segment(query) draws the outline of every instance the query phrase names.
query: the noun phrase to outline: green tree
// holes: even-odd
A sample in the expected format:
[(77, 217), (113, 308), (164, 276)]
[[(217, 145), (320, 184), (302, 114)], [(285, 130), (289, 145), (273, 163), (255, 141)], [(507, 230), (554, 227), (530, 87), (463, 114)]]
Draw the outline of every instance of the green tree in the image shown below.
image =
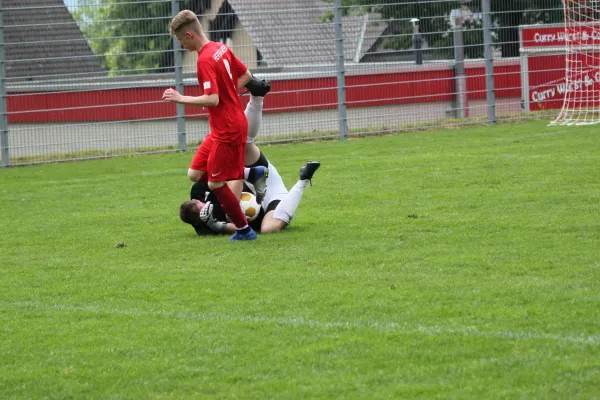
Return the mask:
[[(164, 1), (143, 3), (138, 0), (96, 0), (92, 2), (88, 0), (79, 0), (78, 7), (73, 11), (73, 15), (95, 54), (103, 56), (103, 63), (113, 76), (118, 75), (139, 74), (172, 71), (173, 63), (173, 44), (172, 39), (168, 32), (168, 26), (171, 19), (171, 0)], [(186, 8), (199, 13), (203, 12), (206, 1), (200, 0), (179, 1), (181, 9)]]

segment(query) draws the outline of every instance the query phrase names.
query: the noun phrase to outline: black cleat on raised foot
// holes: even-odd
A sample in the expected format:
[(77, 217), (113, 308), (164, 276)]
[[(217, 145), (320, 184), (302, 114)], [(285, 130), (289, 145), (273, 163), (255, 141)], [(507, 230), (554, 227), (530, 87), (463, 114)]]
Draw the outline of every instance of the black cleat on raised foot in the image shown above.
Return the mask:
[(303, 166), (300, 170), (300, 180), (307, 180), (311, 181), (311, 185), (312, 185), (312, 181), (311, 180), (315, 171), (320, 167), (320, 162), (318, 161), (308, 161), (305, 166)]
[(253, 96), (257, 96), (264, 97), (268, 93), (269, 93), (271, 89), (271, 84), (269, 80), (259, 79), (252, 75), (252, 79), (244, 86)]

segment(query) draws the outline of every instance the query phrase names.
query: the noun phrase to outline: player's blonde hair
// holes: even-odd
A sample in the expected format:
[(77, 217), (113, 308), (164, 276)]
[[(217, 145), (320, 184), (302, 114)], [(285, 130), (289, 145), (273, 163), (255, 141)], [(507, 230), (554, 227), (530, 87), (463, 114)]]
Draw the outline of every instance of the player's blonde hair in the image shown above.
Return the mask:
[(171, 34), (175, 35), (183, 31), (192, 31), (197, 33), (202, 34), (203, 32), (201, 25), (196, 15), (193, 11), (189, 10), (182, 10), (171, 21), (169, 30)]

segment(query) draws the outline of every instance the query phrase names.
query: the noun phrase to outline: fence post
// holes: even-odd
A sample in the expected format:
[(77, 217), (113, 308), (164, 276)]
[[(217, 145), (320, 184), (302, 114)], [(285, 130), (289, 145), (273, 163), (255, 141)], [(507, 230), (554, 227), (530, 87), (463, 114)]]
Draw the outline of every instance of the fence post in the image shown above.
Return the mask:
[(0, 5), (0, 147), (2, 162), (2, 167), (9, 167), (8, 129), (7, 111), (6, 90), (6, 79), (5, 56), (4, 29), (3, 16), (3, 11)]
[(345, 71), (343, 45), (343, 36), (341, 16), (341, 0), (334, 0), (334, 15), (336, 44), (336, 60), (338, 95), (339, 136), (342, 141), (347, 138), (348, 133), (346, 101)]
[(492, 23), (491, 16), (491, 0), (482, 0), (483, 25), (484, 47), (485, 68), (486, 80), (486, 92), (488, 112), (488, 123), (492, 124), (496, 124), (496, 104), (494, 84), (493, 57), (493, 42), (491, 34)]
[(455, 118), (464, 118), (468, 117), (467, 100), (467, 91), (464, 64), (464, 51), (463, 28), (463, 24), (462, 13), (460, 9), (453, 9), (450, 15), (452, 21), (453, 31), (454, 50), (455, 60), (454, 68), (455, 78), (455, 92), (453, 104), (453, 114)]
[[(182, 50), (176, 37), (173, 35), (174, 66), (175, 78), (175, 83), (176, 89), (179, 93), (184, 94), (183, 78), (182, 71), (183, 67)], [(177, 133), (178, 139), (178, 151), (186, 151), (187, 147), (186, 141), (185, 118), (185, 114), (184, 105), (177, 103), (176, 108)], [(172, 18), (179, 13), (179, 0), (171, 0), (171, 6)]]
[(420, 34), (419, 19), (417, 18), (411, 18), (411, 22), (413, 26), (413, 32), (412, 41), (414, 52), (416, 65), (423, 65), (423, 52), (422, 48), (423, 42), (423, 37), (421, 33)]

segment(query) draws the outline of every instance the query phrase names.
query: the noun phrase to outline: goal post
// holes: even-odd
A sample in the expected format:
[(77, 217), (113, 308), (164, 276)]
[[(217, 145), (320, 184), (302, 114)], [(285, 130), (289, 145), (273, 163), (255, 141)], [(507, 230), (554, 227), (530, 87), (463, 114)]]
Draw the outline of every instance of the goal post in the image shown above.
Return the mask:
[(550, 125), (566, 126), (571, 125), (586, 125), (600, 123), (600, 0), (563, 0), (564, 12), (564, 33), (566, 53), (565, 60), (565, 89), (564, 98), (561, 110), (558, 116)]

